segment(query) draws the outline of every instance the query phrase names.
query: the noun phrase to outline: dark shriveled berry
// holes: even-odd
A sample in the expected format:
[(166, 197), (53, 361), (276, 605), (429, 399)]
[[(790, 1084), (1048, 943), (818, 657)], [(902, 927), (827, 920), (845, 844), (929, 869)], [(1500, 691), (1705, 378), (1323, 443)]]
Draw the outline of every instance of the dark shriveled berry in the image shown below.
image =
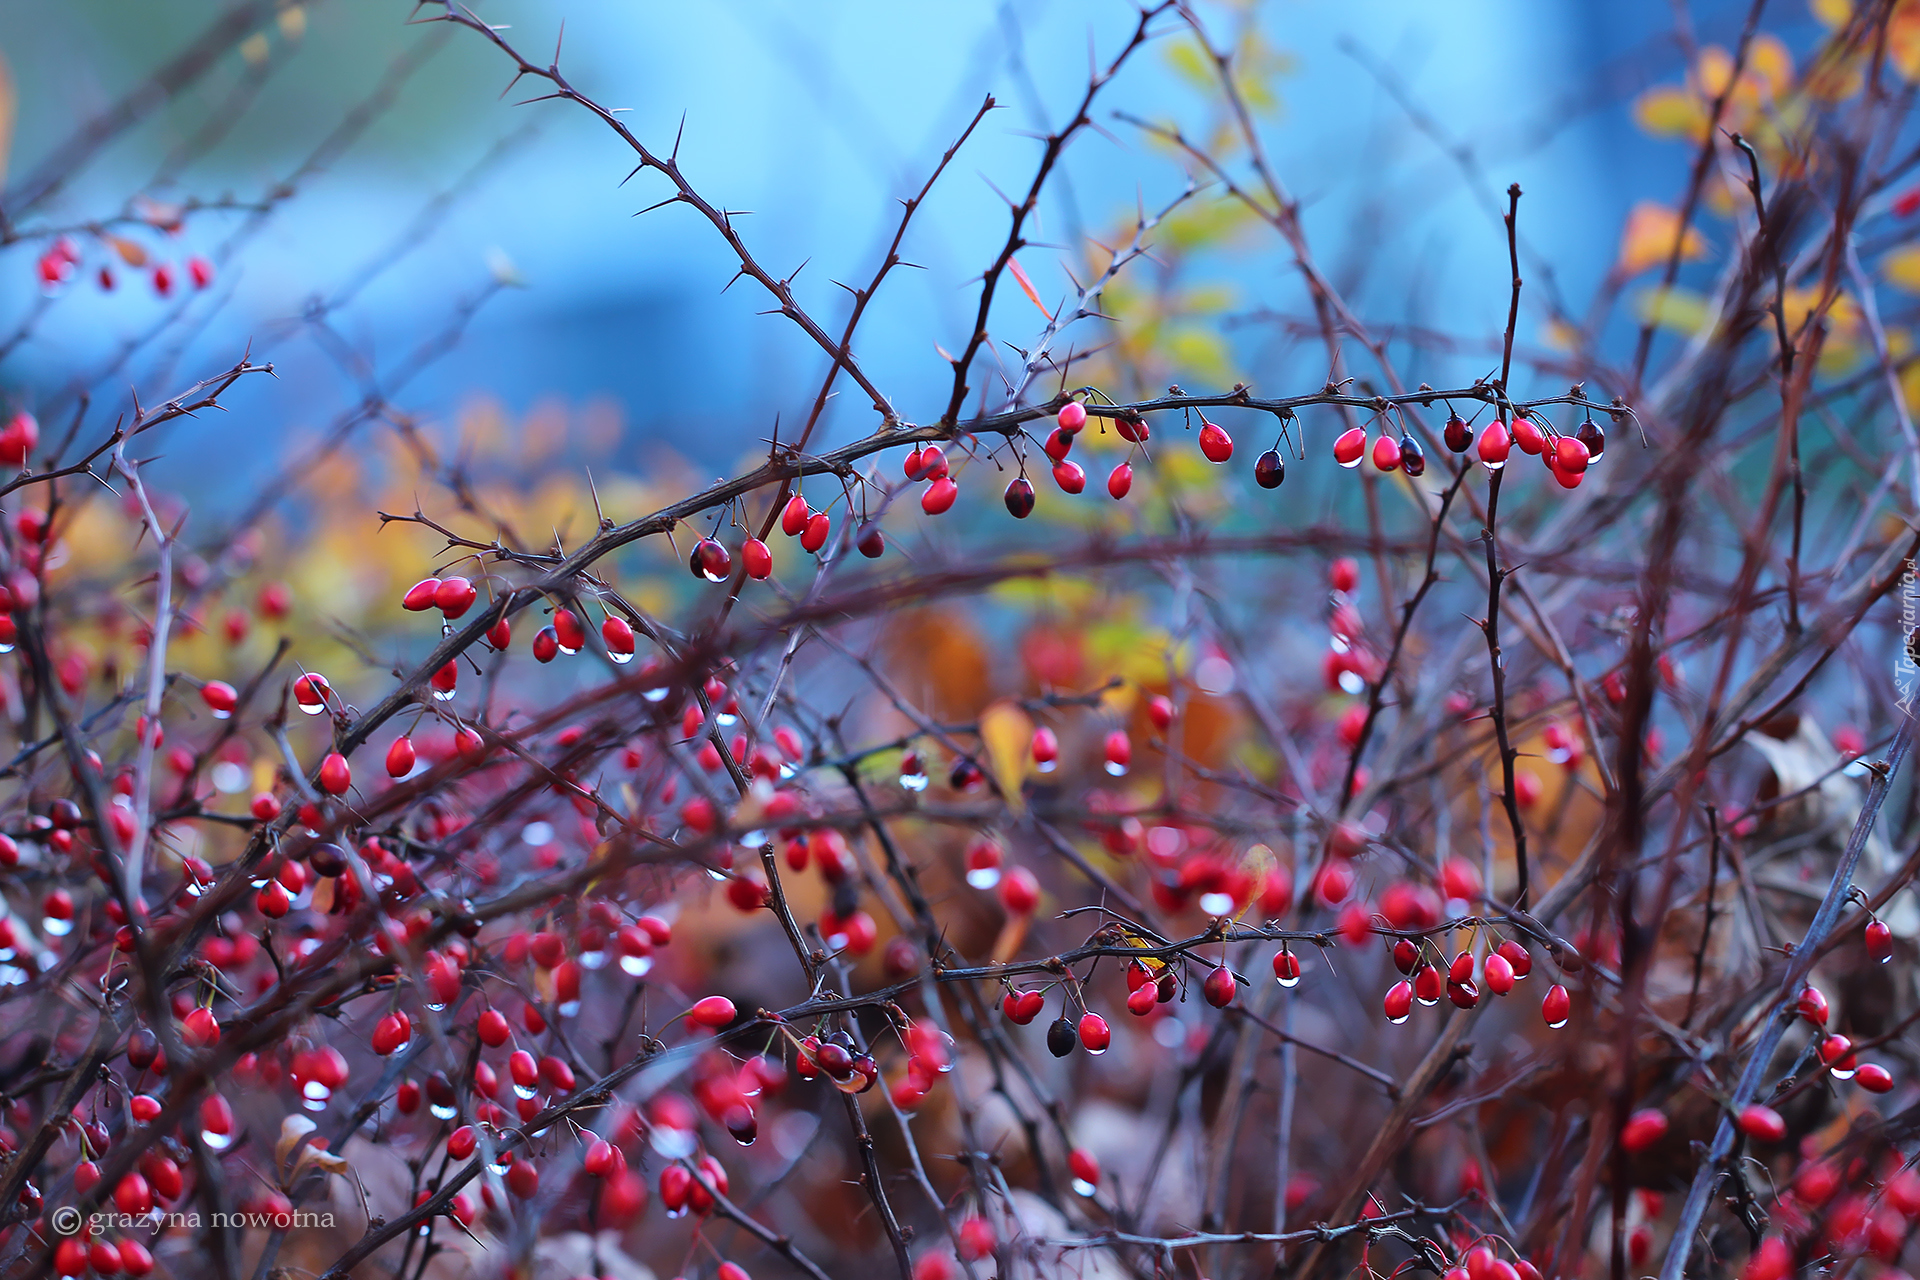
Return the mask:
[(1280, 487), (1285, 477), (1285, 463), (1277, 450), (1267, 450), (1256, 462), (1254, 473), (1256, 482), (1261, 488), (1272, 489)]
[(1418, 477), (1423, 475), (1426, 468), (1426, 460), (1422, 448), (1410, 434), (1403, 434), (1399, 443), (1401, 454), (1401, 469), (1410, 477)]
[(1057, 1058), (1063, 1058), (1072, 1053), (1079, 1040), (1078, 1033), (1072, 1021), (1063, 1016), (1049, 1025), (1046, 1038), (1049, 1051)]
[(1586, 447), (1592, 461), (1598, 461), (1605, 450), (1605, 433), (1598, 423), (1589, 419), (1580, 426), (1575, 437), (1580, 443)]
[(1035, 506), (1035, 491), (1030, 481), (1023, 475), (1017, 477), (1008, 484), (1004, 496), (1005, 505), (1010, 514), (1019, 519), (1023, 519), (1031, 514)]
[(1475, 436), (1474, 429), (1456, 413), (1449, 417), (1443, 431), (1443, 438), (1448, 448), (1455, 453), (1464, 453), (1471, 447)]

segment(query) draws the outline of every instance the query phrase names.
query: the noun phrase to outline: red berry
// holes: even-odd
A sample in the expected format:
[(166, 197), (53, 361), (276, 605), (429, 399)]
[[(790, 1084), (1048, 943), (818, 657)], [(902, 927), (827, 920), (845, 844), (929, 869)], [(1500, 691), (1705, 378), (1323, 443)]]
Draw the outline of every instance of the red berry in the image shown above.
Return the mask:
[(1364, 456), (1366, 448), (1366, 432), (1364, 428), (1354, 427), (1341, 434), (1334, 443), (1333, 455), (1337, 463), (1344, 468), (1350, 469), (1358, 466)]
[(1022, 991), (1010, 988), (1003, 998), (1003, 1011), (1010, 1020), (1020, 1025), (1029, 1025), (1044, 1008), (1044, 996), (1040, 991)]
[(1496, 951), (1510, 966), (1516, 979), (1524, 979), (1531, 971), (1531, 957), (1526, 947), (1517, 941), (1509, 939), (1500, 944)]
[(711, 583), (723, 582), (729, 577), (731, 570), (731, 555), (723, 545), (713, 538), (705, 538), (696, 544), (691, 554), (689, 563), (692, 574)]
[(1107, 736), (1104, 747), (1106, 771), (1113, 776), (1124, 776), (1128, 770), (1131, 760), (1131, 749), (1130, 738), (1124, 730), (1115, 730)]
[(329, 794), (338, 796), (344, 794), (351, 787), (351, 768), (344, 756), (337, 752), (329, 754), (322, 762), (317, 776), (320, 787)]
[(237, 691), (231, 685), (221, 681), (210, 681), (203, 686), (201, 691), (203, 700), (216, 718), (224, 719), (229, 717), (236, 708), (238, 699)]
[(1543, 999), (1542, 1010), (1543, 1018), (1549, 1027), (1557, 1029), (1565, 1025), (1570, 1015), (1570, 997), (1563, 985), (1554, 984)]
[(952, 507), (957, 497), (957, 487), (951, 478), (943, 476), (928, 485), (921, 498), (921, 505), (924, 512), (929, 515), (943, 514)]
[(1074, 1148), (1069, 1152), (1068, 1167), (1075, 1184), (1075, 1189), (1085, 1196), (1091, 1196), (1101, 1179), (1101, 1168), (1096, 1158), (1083, 1148)]
[(549, 663), (559, 654), (560, 648), (557, 631), (552, 625), (541, 628), (532, 642), (531, 651), (537, 662), (544, 664)]
[(1372, 456), (1375, 467), (1382, 472), (1391, 472), (1398, 469), (1401, 461), (1401, 449), (1391, 435), (1383, 433), (1376, 442), (1372, 452)]
[(1869, 1063), (1859, 1065), (1855, 1077), (1855, 1082), (1870, 1093), (1883, 1094), (1891, 1091), (1894, 1085), (1894, 1081), (1887, 1069), (1879, 1064)]
[(1048, 436), (1043, 445), (1043, 450), (1051, 461), (1056, 463), (1065, 459), (1071, 451), (1074, 434), (1061, 429), (1057, 429)]
[(742, 547), (741, 554), (748, 576), (757, 581), (762, 581), (769, 577), (772, 571), (773, 563), (770, 550), (767, 545), (757, 537), (749, 537)]
[(1512, 441), (1502, 420), (1495, 418), (1480, 436), (1478, 451), (1481, 462), (1491, 471), (1497, 471), (1504, 467), (1512, 446)]
[(1754, 1140), (1769, 1143), (1778, 1143), (1786, 1137), (1786, 1124), (1777, 1112), (1763, 1104), (1750, 1104), (1739, 1113), (1737, 1124), (1741, 1131)]
[(694, 1004), (687, 1014), (688, 1021), (696, 1025), (712, 1028), (724, 1027), (734, 1021), (737, 1011), (732, 1001), (722, 996), (707, 996)]
[(1586, 471), (1590, 463), (1590, 455), (1587, 446), (1576, 437), (1561, 436), (1555, 446), (1554, 453), (1559, 469), (1576, 474)]
[(1110, 496), (1116, 500), (1124, 499), (1130, 491), (1133, 475), (1131, 465), (1123, 461), (1114, 468), (1109, 477), (1107, 487)]
[(1631, 1115), (1621, 1131), (1620, 1140), (1622, 1146), (1627, 1152), (1636, 1154), (1642, 1152), (1659, 1143), (1669, 1130), (1669, 1121), (1662, 1111), (1650, 1108), (1636, 1111)]
[(1004, 907), (1013, 915), (1026, 915), (1035, 910), (1038, 904), (1040, 891), (1038, 881), (1031, 871), (1023, 867), (1015, 867), (1002, 878), (998, 886), (999, 896)]
[(1081, 1018), (1078, 1024), (1078, 1033), (1081, 1044), (1092, 1054), (1104, 1053), (1111, 1041), (1111, 1033), (1107, 1023), (1100, 1015), (1088, 1011)]
[(214, 269), (211, 263), (204, 257), (196, 255), (188, 260), (187, 266), (189, 276), (196, 289), (206, 289), (213, 279)]
[(1237, 986), (1234, 975), (1223, 965), (1216, 968), (1209, 973), (1203, 983), (1203, 995), (1209, 1004), (1217, 1008), (1225, 1007), (1233, 1002)]
[(1488, 955), (1483, 963), (1483, 977), (1489, 990), (1494, 994), (1504, 996), (1512, 990), (1515, 982), (1514, 970), (1506, 958), (1495, 951)]
[(403, 595), (402, 606), (406, 611), (421, 612), (434, 608), (436, 593), (441, 582), (438, 578), (430, 577), (419, 581)]
[(1329, 583), (1332, 590), (1350, 595), (1357, 587), (1359, 579), (1359, 567), (1357, 561), (1349, 557), (1342, 557), (1333, 561), (1329, 569)]
[(1413, 1000), (1413, 986), (1403, 979), (1390, 988), (1383, 1001), (1383, 1011), (1389, 1022), (1396, 1025), (1405, 1022), (1410, 1014)]
[(478, 598), (478, 591), (470, 581), (464, 577), (455, 576), (441, 580), (435, 590), (434, 603), (448, 620), (456, 619), (464, 615)]
[(1085, 425), (1087, 415), (1084, 405), (1077, 401), (1070, 401), (1058, 411), (1057, 422), (1060, 428), (1070, 433), (1077, 432)]
[(825, 512), (815, 512), (808, 519), (801, 537), (803, 549), (810, 553), (817, 553), (825, 544), (831, 532), (831, 519)]
[(495, 650), (504, 651), (511, 644), (512, 630), (510, 621), (503, 617), (487, 631), (487, 641)]
[(1824, 994), (1811, 984), (1803, 987), (1797, 999), (1795, 1008), (1798, 1015), (1815, 1025), (1823, 1027), (1827, 1024), (1830, 1013), (1829, 1004)]
[(1864, 942), (1869, 955), (1878, 963), (1886, 963), (1891, 958), (1893, 946), (1893, 936), (1889, 927), (1882, 920), (1874, 919), (1864, 929)]
[(800, 536), (807, 528), (811, 513), (806, 499), (796, 493), (788, 502), (782, 511), (781, 526), (784, 535), (791, 537)]
[(1531, 456), (1541, 455), (1547, 438), (1537, 425), (1525, 414), (1516, 414), (1512, 426), (1512, 441), (1525, 453)]
[(1053, 466), (1052, 473), (1058, 487), (1068, 494), (1080, 494), (1085, 488), (1085, 473), (1078, 463), (1062, 459)]
[(1283, 949), (1274, 956), (1273, 964), (1276, 980), (1282, 987), (1291, 987), (1297, 984), (1301, 976), (1301, 967), (1298, 957), (1289, 950)]
[(209, 1047), (217, 1043), (220, 1037), (220, 1027), (217, 1019), (209, 1008), (199, 1007), (189, 1012), (182, 1023), (181, 1038), (189, 1047), (202, 1048)]
[(1203, 425), (1198, 440), (1203, 455), (1210, 461), (1216, 463), (1224, 463), (1231, 458), (1233, 451), (1233, 441), (1226, 431), (1219, 425), (1209, 422)]

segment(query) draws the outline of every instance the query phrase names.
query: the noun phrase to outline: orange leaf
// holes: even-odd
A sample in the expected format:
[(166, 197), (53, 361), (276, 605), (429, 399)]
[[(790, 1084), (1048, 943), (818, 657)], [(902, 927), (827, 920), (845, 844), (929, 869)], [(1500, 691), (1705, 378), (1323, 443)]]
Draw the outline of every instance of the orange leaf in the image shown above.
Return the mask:
[(1697, 230), (1690, 227), (1682, 234), (1678, 212), (1650, 201), (1641, 201), (1632, 210), (1622, 237), (1617, 268), (1622, 275), (1632, 276), (1655, 265), (1665, 263), (1675, 252), (1676, 242), (1682, 259), (1697, 259), (1706, 254), (1705, 240)]
[(1040, 311), (1051, 320), (1051, 314), (1042, 302), (1033, 284), (1015, 259), (1008, 258), (1008, 266), (1015, 279), (1027, 296)]
[(137, 269), (145, 266), (148, 260), (145, 249), (136, 242), (119, 236), (107, 235), (105, 239), (127, 266)]

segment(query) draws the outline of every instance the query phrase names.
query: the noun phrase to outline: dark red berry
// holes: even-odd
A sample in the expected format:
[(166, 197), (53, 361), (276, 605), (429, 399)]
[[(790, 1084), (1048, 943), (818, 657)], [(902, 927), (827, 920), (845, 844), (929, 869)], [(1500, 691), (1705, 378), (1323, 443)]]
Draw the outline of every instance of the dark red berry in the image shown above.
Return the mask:
[(1270, 449), (1261, 455), (1256, 462), (1254, 473), (1256, 482), (1260, 487), (1268, 489), (1278, 488), (1285, 479), (1285, 464), (1278, 451)]
[(1010, 482), (1005, 490), (1004, 499), (1007, 510), (1017, 519), (1024, 519), (1033, 512), (1035, 505), (1035, 493), (1032, 483), (1022, 474)]

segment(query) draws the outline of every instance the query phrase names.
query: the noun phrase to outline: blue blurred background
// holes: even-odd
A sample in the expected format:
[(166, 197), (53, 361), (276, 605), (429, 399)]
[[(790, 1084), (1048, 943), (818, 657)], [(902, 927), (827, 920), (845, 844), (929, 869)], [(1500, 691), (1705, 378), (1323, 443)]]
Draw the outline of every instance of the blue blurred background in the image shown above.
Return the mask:
[[(385, 87), (393, 105), (245, 235), (246, 212), (199, 212), (165, 252), (216, 257), (219, 279), (188, 302), (192, 341), (147, 338), (171, 306), (131, 272), (108, 294), (82, 280), (45, 302), (32, 270), (45, 239), (17, 242), (0, 256), (0, 341), (33, 327), (0, 363), (3, 392), (63, 425), (78, 388), (94, 387), (94, 424), (122, 411), (129, 386), (149, 402), (233, 361), (248, 343), (281, 377), (237, 388), (229, 413), (181, 431), (167, 443), (167, 480), (203, 501), (233, 502), (279, 458), (272, 443), (323, 430), (365, 392), (357, 360), (384, 389), (498, 277), (516, 281), (477, 309), (457, 344), (413, 376), (394, 400), (429, 421), (490, 396), (516, 421), (543, 404), (620, 422), (625, 450), (659, 439), (716, 475), (807, 409), (825, 359), (749, 280), (726, 287), (735, 264), (714, 231), (685, 205), (632, 216), (668, 191), (657, 173), (620, 185), (634, 161), (612, 131), (573, 103), (516, 104), (544, 86), (510, 81), (508, 61), (474, 32), (408, 22), (408, 4), (350, 0), (261, 8), (254, 40), (107, 147), (25, 214), (16, 197), (81, 128), (194, 41), (222, 11), (203, 0), (71, 0), (0, 6), (0, 40), (19, 103), (6, 180), (16, 231), (83, 222), (123, 209), (131, 193), (256, 201), (296, 174), (324, 140)], [(1068, 120), (1095, 58), (1105, 62), (1133, 28), (1136, 10), (1107, 0), (929, 5), (720, 0), (687, 5), (491, 0), (478, 9), (536, 62), (551, 57), (564, 22), (563, 70), (583, 92), (612, 107), (646, 145), (678, 153), (694, 186), (732, 211), (754, 252), (835, 333), (850, 301), (833, 281), (865, 281), (911, 192), (989, 92), (1003, 104), (977, 131), (909, 232), (905, 255), (923, 269), (895, 272), (864, 326), (857, 353), (906, 418), (928, 421), (943, 409), (949, 373), (939, 351), (964, 345), (979, 273), (1007, 233), (1001, 193), (1025, 190), (1044, 131)], [(1551, 5), (1484, 0), (1437, 6), (1388, 0), (1282, 3), (1202, 7), (1222, 38), (1256, 20), (1272, 49), (1264, 139), (1328, 271), (1372, 323), (1406, 320), (1482, 340), (1503, 324), (1508, 280), (1494, 204), (1509, 181), (1523, 185), (1525, 239), (1577, 316), (1608, 267), (1627, 209), (1638, 199), (1672, 200), (1684, 181), (1685, 149), (1641, 135), (1627, 110), (1636, 91), (1683, 71), (1669, 6), (1656, 0)], [(1042, 206), (1038, 238), (1060, 246), (1165, 202), (1186, 180), (1177, 160), (1111, 111), (1204, 128), (1210, 107), (1165, 42), (1142, 52), (1108, 90)], [(1266, 234), (1214, 255), (1202, 273), (1232, 290), (1227, 314), (1306, 310), (1288, 258)], [(1229, 326), (1237, 374), (1265, 387), (1326, 377), (1315, 343), (1273, 344), (1259, 325)], [(1414, 373), (1435, 384), (1488, 372), (1485, 349), (1415, 359)], [(402, 247), (402, 255), (330, 316), (324, 342), (300, 315)], [(1009, 286), (993, 312), (996, 337), (1025, 344), (1040, 317)], [(1050, 306), (1066, 294), (1065, 254), (1033, 247), (1021, 257)], [(1699, 40), (1732, 41), (1745, 6), (1705, 5), (1692, 17)], [(857, 393), (842, 396), (827, 426), (832, 439), (867, 431), (875, 421)], [(229, 124), (217, 141), (156, 187), (169, 156)]]

